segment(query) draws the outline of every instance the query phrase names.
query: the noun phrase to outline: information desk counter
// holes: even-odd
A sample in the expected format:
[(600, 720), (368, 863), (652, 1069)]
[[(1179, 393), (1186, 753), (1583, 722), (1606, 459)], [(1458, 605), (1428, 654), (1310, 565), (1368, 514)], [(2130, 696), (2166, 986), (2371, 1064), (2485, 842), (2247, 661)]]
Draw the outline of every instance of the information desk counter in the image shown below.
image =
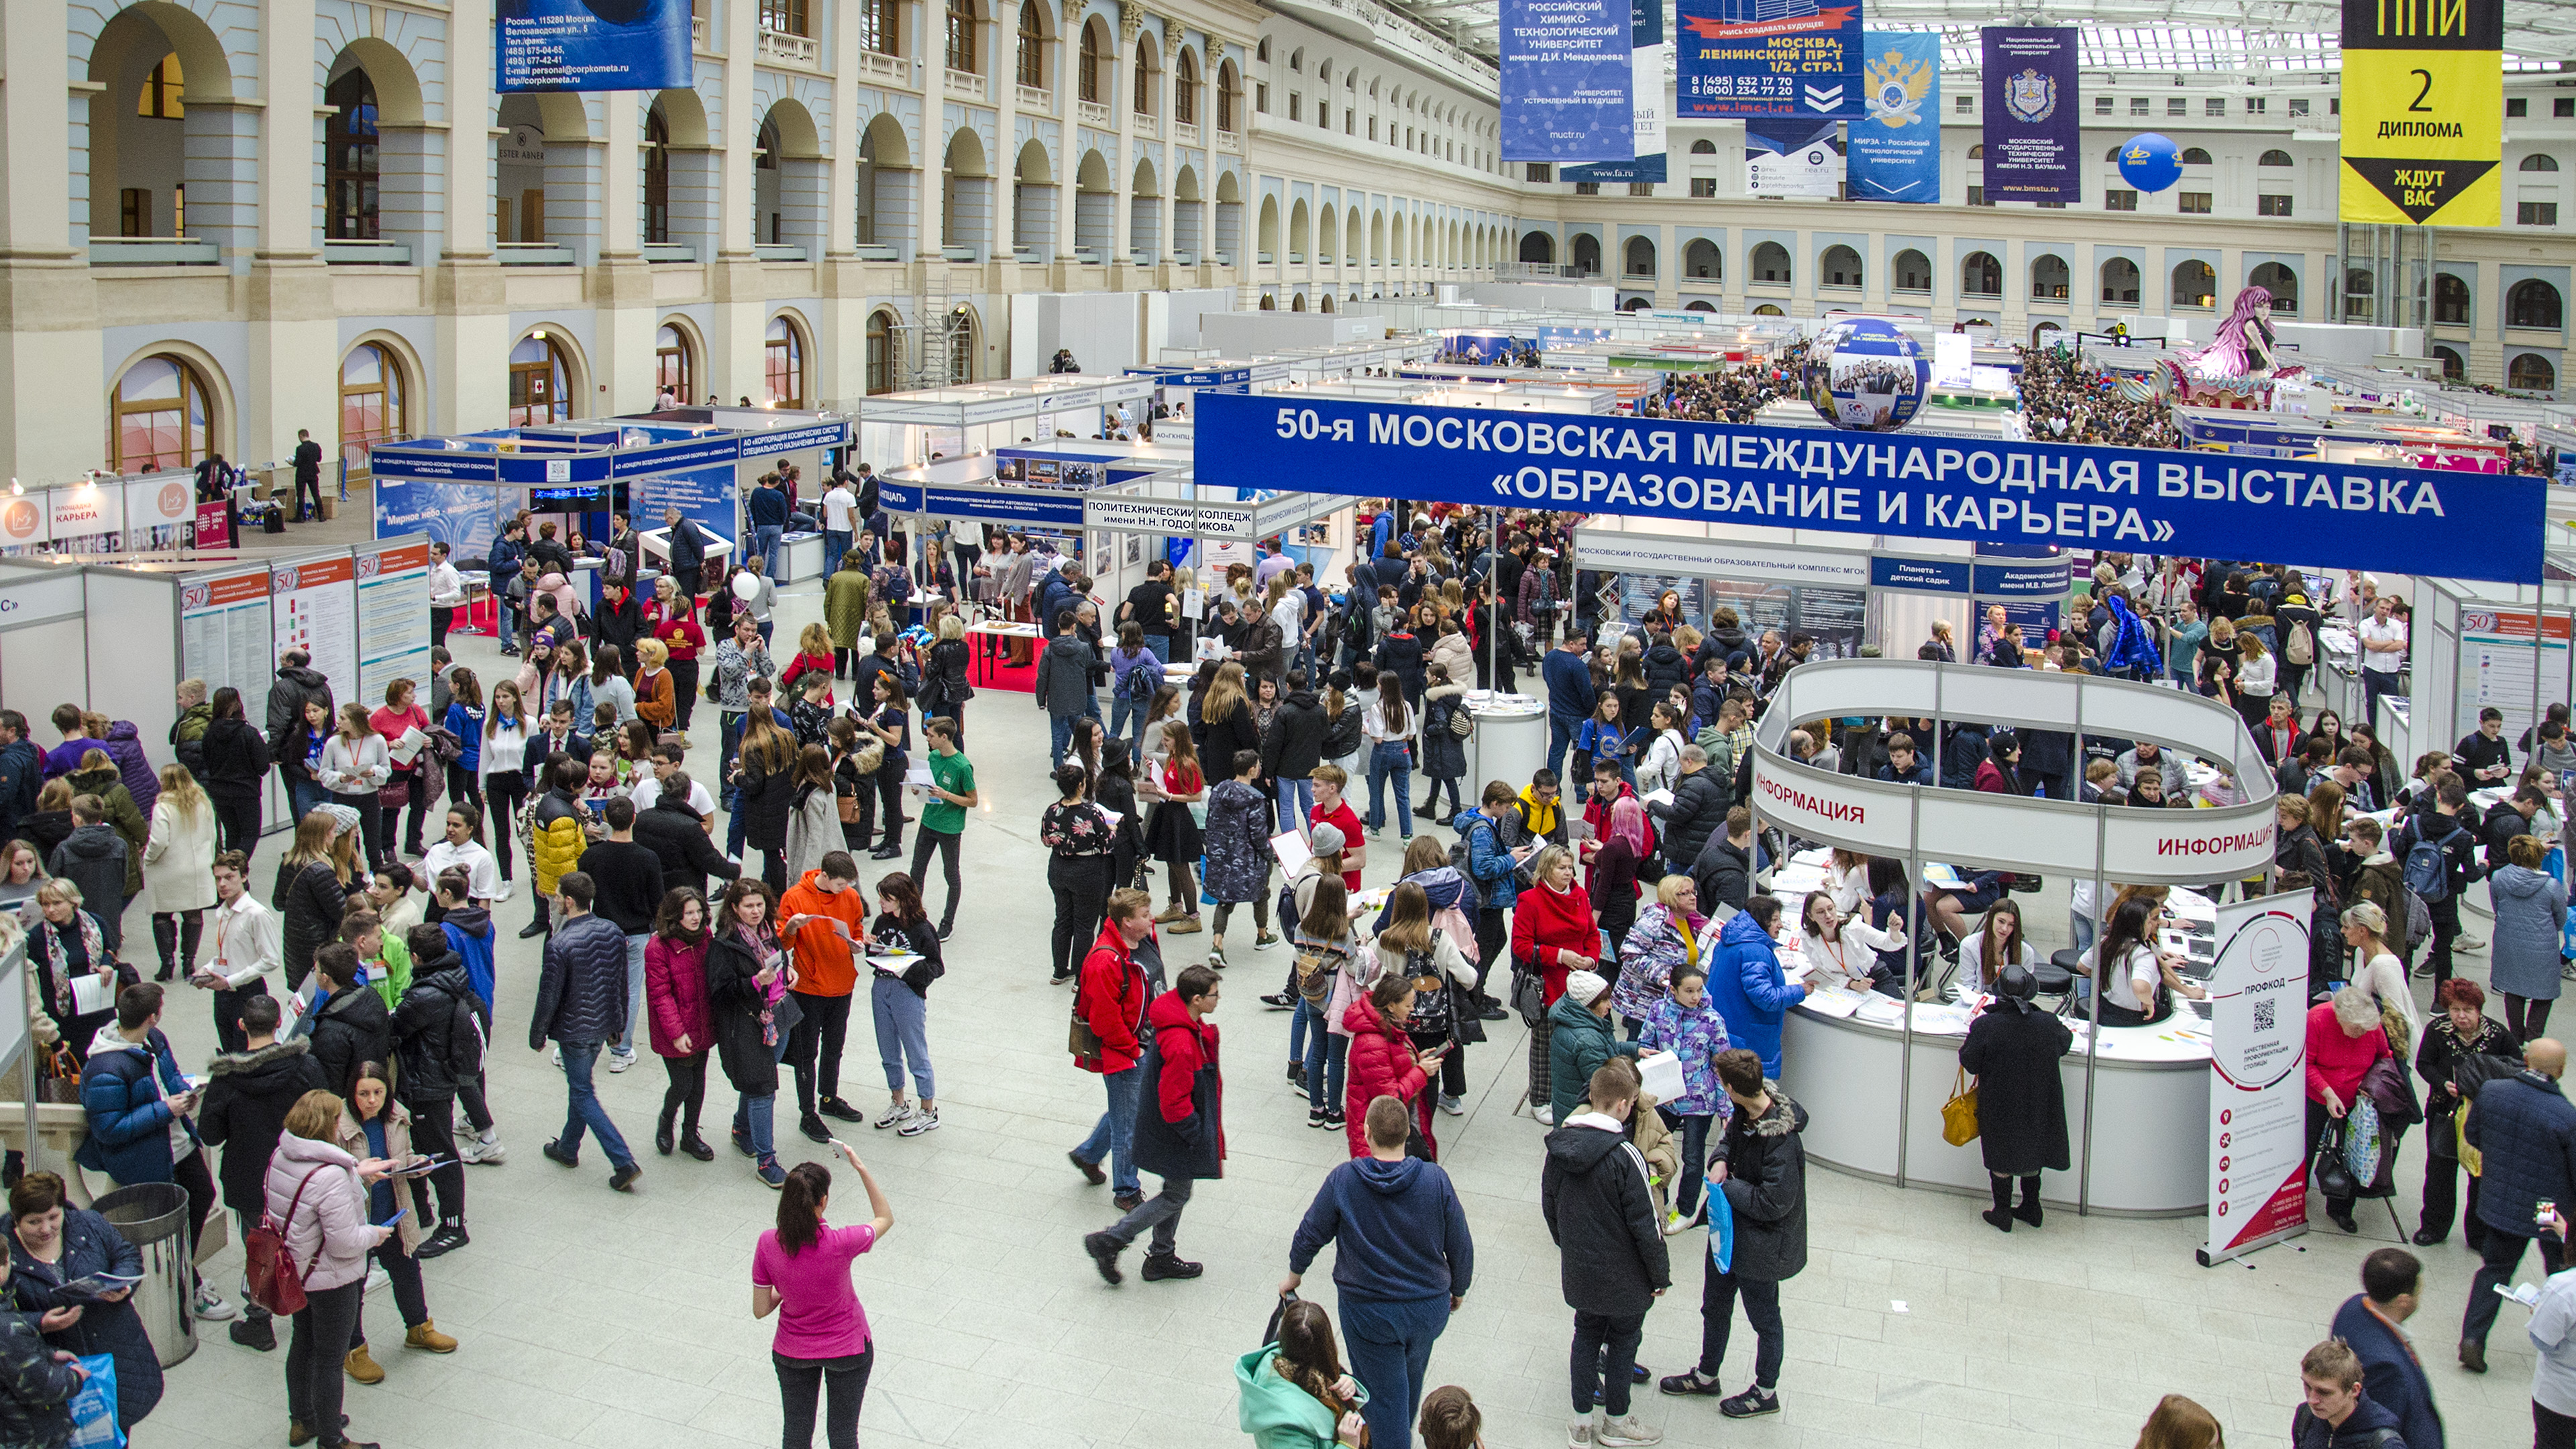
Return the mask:
[[(2089, 1210), (2114, 1216), (2181, 1216), (2202, 1212), (2207, 1201), (2210, 1055), (2207, 1039), (2167, 1023), (2152, 1027), (2104, 1029), (2097, 1070)], [(1874, 993), (1866, 999), (1835, 990), (1789, 1010), (1784, 1026), (1782, 1086), (1811, 1114), (1803, 1141), (1810, 1160), (1854, 1174), (1893, 1182), (1899, 1171), (1897, 1109), (1904, 1045), (1899, 1002)], [(1962, 1006), (1918, 1005), (1905, 1126), (1905, 1185), (1950, 1189), (1985, 1199), (1989, 1181), (1977, 1142), (1956, 1148), (1943, 1141), (1942, 1108), (1954, 1090), (1966, 1013)], [(2073, 1020), (2074, 1046), (2061, 1061), (2071, 1171), (2044, 1173), (2042, 1195), (2047, 1205), (2073, 1210), (2079, 1199), (2078, 1173), (2084, 1168), (2085, 1023)]]
[[(1544, 700), (1524, 695), (1502, 695), (1470, 689), (1464, 703), (1475, 725), (1475, 735), (1464, 742), (1469, 772), (1464, 784), (1467, 809), (1477, 808), (1477, 793), (1487, 781), (1501, 780), (1518, 789), (1527, 784), (1537, 770), (1546, 764), (1549, 723)], [(1568, 789), (1563, 798), (1575, 800), (1580, 790)]]

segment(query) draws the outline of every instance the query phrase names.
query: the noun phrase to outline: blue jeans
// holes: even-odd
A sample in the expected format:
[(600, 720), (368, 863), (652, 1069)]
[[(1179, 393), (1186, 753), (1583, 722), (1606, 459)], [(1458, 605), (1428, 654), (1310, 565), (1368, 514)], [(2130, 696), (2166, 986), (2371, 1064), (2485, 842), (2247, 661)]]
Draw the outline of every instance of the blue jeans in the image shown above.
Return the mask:
[(779, 575), (778, 552), (783, 534), (783, 527), (755, 525), (752, 529), (753, 539), (752, 552), (758, 556), (762, 565), (760, 572), (763, 576), (774, 579)]
[(1047, 766), (1050, 771), (1064, 759), (1071, 742), (1074, 721), (1083, 716), (1079, 714), (1069, 715), (1050, 713), (1051, 750)]
[(1340, 1293), (1340, 1322), (1353, 1376), (1368, 1390), (1369, 1398), (1361, 1413), (1369, 1428), (1372, 1449), (1412, 1449), (1412, 1426), (1417, 1418), (1431, 1351), (1450, 1317), (1447, 1295), (1400, 1301), (1363, 1299)]
[(1314, 803), (1311, 777), (1301, 778), (1280, 777), (1275, 780), (1281, 829), (1297, 829), (1302, 833), (1306, 830), (1309, 813)]
[(1136, 700), (1121, 690), (1113, 695), (1108, 735), (1111, 739), (1126, 736), (1131, 740), (1131, 758), (1141, 758), (1142, 740), (1150, 700)]
[(905, 1066), (908, 1059), (917, 1095), (925, 1101), (936, 1101), (935, 1079), (926, 1044), (926, 1000), (896, 979), (881, 977), (874, 979), (871, 995), (872, 1016), (880, 1057), (889, 1091), (898, 1094), (903, 1090)]
[(748, 1138), (756, 1161), (765, 1163), (775, 1160), (774, 1111), (776, 1096), (775, 1091), (754, 1096), (746, 1094), (739, 1096), (732, 1126), (735, 1133)]
[(1564, 759), (1583, 723), (1580, 717), (1551, 711), (1549, 716), (1550, 724), (1549, 768), (1562, 779)]
[(1147, 632), (1144, 636), (1145, 647), (1162, 663), (1168, 665), (1170, 660), (1172, 641), (1169, 635)]
[(1688, 1218), (1696, 1209), (1704, 1183), (1707, 1139), (1715, 1119), (1712, 1114), (1683, 1114), (1658, 1106), (1657, 1110), (1670, 1130), (1677, 1131), (1682, 1137), (1682, 1156), (1681, 1173), (1672, 1197), (1672, 1204), (1675, 1211)]
[(1369, 803), (1364, 822), (1372, 832), (1382, 830), (1385, 818), (1384, 788), (1391, 776), (1393, 781), (1401, 836), (1409, 841), (1413, 833), (1410, 793), (1411, 757), (1402, 741), (1379, 741), (1371, 752), (1368, 770)]
[(298, 780), (290, 787), (290, 806), (294, 820), (298, 822), (315, 808), (332, 801), (332, 793), (325, 787), (315, 782)]
[(1111, 1183), (1115, 1193), (1130, 1194), (1140, 1191), (1138, 1173), (1132, 1158), (1133, 1131), (1144, 1075), (1141, 1065), (1102, 1075), (1108, 1105), (1091, 1132), (1073, 1152), (1078, 1159), (1097, 1167), (1105, 1157), (1112, 1162)]
[(612, 1051), (613, 1055), (631, 1060), (636, 1054), (636, 1030), (644, 1005), (645, 950), (650, 938), (649, 934), (634, 934), (625, 937), (627, 957), (629, 1008), (625, 1034)]
[(1312, 1029), (1307, 1037), (1304, 1057), (1310, 1108), (1329, 1112), (1340, 1109), (1344, 1098), (1348, 1038), (1331, 1032), (1321, 1018), (1321, 1009), (1306, 1006), (1301, 996), (1298, 1013), (1312, 1019)]
[(594, 1042), (562, 1042), (561, 1046), (568, 1089), (568, 1108), (565, 1126), (556, 1144), (565, 1154), (577, 1156), (586, 1129), (596, 1133), (614, 1166), (622, 1170), (635, 1162), (624, 1140), (597, 1097), (592, 1074), (604, 1043)]
[(853, 536), (850, 532), (827, 529), (821, 530), (825, 548), (823, 571), (827, 576), (839, 569), (841, 558), (851, 549)]

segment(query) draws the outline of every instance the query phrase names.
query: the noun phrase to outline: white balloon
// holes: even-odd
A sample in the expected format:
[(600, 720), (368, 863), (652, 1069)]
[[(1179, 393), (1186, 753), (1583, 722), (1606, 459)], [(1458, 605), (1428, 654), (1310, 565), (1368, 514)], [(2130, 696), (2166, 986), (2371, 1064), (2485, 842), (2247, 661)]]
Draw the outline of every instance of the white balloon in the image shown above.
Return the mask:
[(759, 577), (749, 573), (743, 573), (736, 576), (731, 587), (737, 598), (747, 602), (755, 598), (759, 592), (760, 582)]

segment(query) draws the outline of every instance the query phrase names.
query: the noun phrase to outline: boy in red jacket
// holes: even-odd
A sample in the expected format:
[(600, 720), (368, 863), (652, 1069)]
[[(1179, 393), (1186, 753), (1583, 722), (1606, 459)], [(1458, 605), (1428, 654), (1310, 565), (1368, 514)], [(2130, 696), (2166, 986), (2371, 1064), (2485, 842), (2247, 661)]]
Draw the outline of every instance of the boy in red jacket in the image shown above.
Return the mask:
[(1148, 892), (1127, 888), (1111, 893), (1106, 923), (1086, 957), (1077, 982), (1074, 1012), (1099, 1042), (1094, 1054), (1074, 1056), (1077, 1067), (1102, 1075), (1108, 1106), (1087, 1138), (1067, 1156), (1093, 1186), (1106, 1181), (1099, 1165), (1104, 1158), (1112, 1160), (1113, 1200), (1122, 1213), (1134, 1211), (1143, 1200), (1131, 1146), (1141, 1086), (1145, 1013), (1154, 994), (1152, 982), (1136, 954), (1154, 940), (1152, 898)]
[(1225, 1154), (1217, 1028), (1207, 1019), (1219, 1004), (1220, 988), (1216, 971), (1202, 963), (1181, 971), (1174, 990), (1153, 1001), (1146, 1011), (1155, 1031), (1142, 1070), (1154, 1096), (1137, 1110), (1133, 1141), (1138, 1167), (1162, 1178), (1161, 1191), (1107, 1229), (1086, 1235), (1082, 1242), (1104, 1280), (1115, 1286), (1124, 1280), (1117, 1261), (1124, 1248), (1149, 1229), (1153, 1235), (1141, 1272), (1146, 1281), (1196, 1278), (1204, 1266), (1178, 1258), (1174, 1250), (1177, 1221), (1192, 1194), (1195, 1180), (1220, 1178)]

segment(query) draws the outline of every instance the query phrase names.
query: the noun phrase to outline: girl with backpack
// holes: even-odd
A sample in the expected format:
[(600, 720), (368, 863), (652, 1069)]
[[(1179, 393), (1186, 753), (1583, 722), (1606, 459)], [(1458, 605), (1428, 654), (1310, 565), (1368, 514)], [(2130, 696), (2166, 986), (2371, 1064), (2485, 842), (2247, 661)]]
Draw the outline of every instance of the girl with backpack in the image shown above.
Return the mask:
[[(1450, 934), (1434, 928), (1427, 892), (1422, 885), (1406, 879), (1393, 889), (1371, 945), (1381, 973), (1400, 973), (1408, 979), (1412, 995), (1408, 1012), (1393, 1024), (1408, 1038), (1423, 1063), (1438, 1057), (1439, 1107), (1455, 1116), (1462, 1112), (1466, 1076), (1462, 1056), (1469, 1041), (1483, 1035), (1471, 994), (1478, 978), (1476, 970)], [(1356, 1154), (1365, 1155), (1364, 1131), (1352, 1125)], [(1424, 1137), (1429, 1141), (1428, 1112), (1424, 1111)]]
[(1112, 709), (1109, 732), (1113, 737), (1125, 735), (1141, 750), (1147, 723), (1146, 714), (1164, 677), (1161, 660), (1145, 646), (1142, 626), (1132, 619), (1120, 626), (1118, 646), (1109, 654), (1112, 671)]
[[(896, 1126), (901, 1136), (912, 1137), (939, 1129), (935, 1082), (926, 1042), (927, 990), (945, 971), (938, 930), (929, 919), (912, 876), (894, 871), (876, 883), (880, 913), (869, 929), (866, 940), (871, 949), (907, 953), (913, 958), (900, 973), (875, 965), (871, 994), (872, 1019), (891, 1102), (889, 1110), (874, 1120), (877, 1128)], [(903, 1087), (907, 1062), (919, 1099), (918, 1109), (907, 1105)]]
[(1291, 1025), (1292, 1045), (1303, 1044), (1302, 1059), (1291, 1061), (1290, 1082), (1305, 1089), (1311, 1106), (1307, 1126), (1319, 1129), (1344, 1124), (1343, 1097), (1348, 1038), (1332, 1009), (1353, 991), (1354, 972), (1360, 959), (1347, 890), (1338, 872), (1319, 871), (1312, 876), (1305, 910), (1289, 930), (1293, 949), (1291, 976), (1297, 1001)]

